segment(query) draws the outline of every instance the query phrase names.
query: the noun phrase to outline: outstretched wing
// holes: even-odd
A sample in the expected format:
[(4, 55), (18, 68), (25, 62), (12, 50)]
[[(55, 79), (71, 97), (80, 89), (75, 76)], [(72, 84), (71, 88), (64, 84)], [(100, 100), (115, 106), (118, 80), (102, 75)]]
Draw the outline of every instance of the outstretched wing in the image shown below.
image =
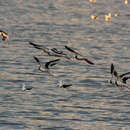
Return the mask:
[(81, 56), (81, 54), (80, 54), (71, 48), (67, 46), (64, 46), (65, 48), (71, 52)]
[(85, 61), (90, 64), (94, 65), (94, 63), (86, 58), (84, 58)]
[(111, 74), (115, 73), (114, 72), (114, 66), (112, 62), (111, 67)]
[(43, 50), (45, 48), (41, 45), (36, 44), (34, 43), (30, 42), (28, 43), (34, 47), (34, 48)]
[(67, 88), (73, 85), (71, 84), (63, 84), (62, 88), (63, 86), (63, 88)]
[(39, 65), (39, 70), (43, 72), (45, 72), (45, 70), (43, 66), (43, 64), (44, 63), (40, 62), (40, 60), (35, 56), (33, 57), (40, 66)]
[(49, 66), (53, 66), (57, 64), (57, 61), (61, 60), (59, 59), (55, 59), (57, 60), (53, 60), (45, 63), (45, 68), (48, 69), (49, 69)]
[(119, 78), (118, 74), (116, 70), (115, 69), (113, 73), (116, 78)]
[(79, 58), (76, 54), (75, 58), (78, 60), (83, 60), (87, 62), (88, 63), (93, 65), (94, 63), (86, 58), (82, 57), (84, 58)]
[(53, 51), (55, 53), (60, 54), (64, 54), (63, 51), (59, 50), (55, 48), (52, 48), (51, 51)]
[(40, 60), (35, 56), (33, 56), (33, 57), (39, 65), (41, 64)]
[(126, 83), (126, 82), (129, 78), (130, 80), (130, 77), (123, 77), (122, 79), (123, 83), (127, 84)]
[(122, 79), (122, 77), (127, 75), (130, 74), (130, 72), (126, 72), (128, 73), (121, 74), (120, 76)]

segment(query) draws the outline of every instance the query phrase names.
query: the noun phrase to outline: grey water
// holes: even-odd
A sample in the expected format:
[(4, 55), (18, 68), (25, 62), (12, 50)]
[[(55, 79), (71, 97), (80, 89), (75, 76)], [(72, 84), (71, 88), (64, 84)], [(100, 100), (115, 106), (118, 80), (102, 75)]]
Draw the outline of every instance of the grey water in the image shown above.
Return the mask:
[[(50, 130), (121, 130), (130, 130), (130, 91), (127, 89), (121, 90), (116, 86), (109, 84), (108, 80), (111, 78), (110, 73), (110, 64), (113, 63), (116, 67), (119, 73), (124, 73), (130, 71), (130, 2), (126, 6), (123, 0), (114, 1), (112, 0), (101, 0), (94, 3), (89, 2), (89, 0), (10, 0), (0, 0), (0, 29), (8, 33), (9, 37), (9, 42), (0, 40), (0, 130), (24, 129), (39, 130), (43, 129)], [(49, 56), (40, 50), (38, 50), (29, 45), (29, 41), (51, 48), (57, 48), (63, 50), (69, 55), (72, 55), (64, 47), (65, 45), (70, 46), (95, 63), (95, 65), (90, 65), (83, 61), (78, 61), (74, 60), (70, 61), (64, 58), (61, 58), (58, 64), (50, 69), (52, 76), (38, 70), (38, 65), (32, 57), (36, 56), (44, 63), (58, 58)], [(72, 84), (72, 86), (68, 88), (58, 88), (57, 84), (59, 80)], [(112, 13), (111, 21), (105, 22), (104, 15), (108, 13)], [(28, 87), (32, 87), (31, 91), (22, 91), (22, 86), (23, 82)], [(96, 20), (93, 20), (89, 17), (94, 14), (100, 18)], [(118, 13), (117, 17), (113, 16), (114, 13)]]

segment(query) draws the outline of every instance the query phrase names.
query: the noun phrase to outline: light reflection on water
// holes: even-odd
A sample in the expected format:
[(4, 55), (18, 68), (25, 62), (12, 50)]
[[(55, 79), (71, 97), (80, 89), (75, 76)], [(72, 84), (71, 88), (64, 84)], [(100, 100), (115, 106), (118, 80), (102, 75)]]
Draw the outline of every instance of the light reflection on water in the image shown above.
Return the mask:
[[(50, 0), (46, 1), (39, 0), (21, 1), (12, 0), (12, 2), (8, 1), (0, 1), (0, 22), (1, 28), (9, 33), (10, 44), (4, 43), (1, 40), (0, 49), (1, 58), (0, 65), (0, 125), (1, 129), (71, 129), (110, 129), (117, 130), (130, 129), (130, 120), (129, 116), (130, 112), (129, 110), (130, 104), (129, 100), (130, 98), (128, 89), (122, 91), (116, 87), (109, 84), (108, 81), (110, 78), (110, 65), (112, 61), (115, 64), (120, 73), (129, 71), (130, 53), (130, 37), (129, 39), (130, 32), (129, 30), (130, 26), (129, 19), (130, 5), (124, 5), (122, 1), (115, 2), (102, 0), (94, 4), (84, 0), (76, 0), (75, 2), (71, 0), (58, 0), (54, 1)], [(86, 64), (85, 62), (69, 61), (65, 59), (61, 59), (60, 63), (52, 68), (51, 71), (55, 76), (49, 76), (45, 73), (41, 73), (38, 69), (38, 64), (34, 61), (33, 56), (38, 56), (43, 63), (56, 58), (47, 56), (41, 51), (36, 50), (27, 43), (30, 41), (49, 47), (57, 47), (66, 51), (64, 45), (72, 46), (85, 56), (96, 63), (94, 66)], [(114, 13), (119, 13), (119, 17), (112, 17), (111, 22), (104, 22), (104, 14), (109, 12)], [(68, 83), (73, 83), (72, 87), (66, 89), (57, 87), (58, 80), (63, 80)], [(22, 91), (21, 87), (22, 83), (23, 83), (34, 88), (30, 91)], [(101, 19), (93, 21), (89, 18), (91, 14), (99, 15)]]

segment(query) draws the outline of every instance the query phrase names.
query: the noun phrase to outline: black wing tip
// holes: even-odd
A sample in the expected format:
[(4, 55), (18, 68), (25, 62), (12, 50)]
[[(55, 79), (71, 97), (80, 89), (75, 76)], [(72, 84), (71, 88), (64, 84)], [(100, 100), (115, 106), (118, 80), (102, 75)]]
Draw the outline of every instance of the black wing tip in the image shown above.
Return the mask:
[(29, 44), (32, 44), (34, 42), (28, 41)]
[(33, 56), (34, 59), (39, 59), (35, 56)]
[(28, 43), (34, 47), (36, 46), (36, 44), (32, 42), (28, 41), (30, 42)]
[(26, 90), (30, 90), (34, 88), (33, 87), (30, 87), (26, 88)]
[(88, 63), (92, 65), (96, 64), (95, 63), (85, 58), (83, 59)]
[(34, 60), (35, 59), (39, 64), (40, 62), (38, 58), (39, 57), (33, 56)]
[(115, 64), (111, 63), (111, 75), (114, 71), (114, 65)]
[(5, 33), (7, 36), (7, 33), (5, 31), (1, 30), (0, 31), (1, 33)]
[(34, 47), (34, 48), (38, 49), (43, 50), (42, 45), (39, 45), (32, 42), (30, 42), (28, 43)]
[(71, 87), (73, 85), (71, 84), (66, 84), (68, 85), (64, 85), (61, 87), (66, 88)]
[(55, 59), (57, 60), (53, 60), (45, 63), (45, 68), (48, 69), (49, 69), (49, 65), (52, 66), (56, 65), (58, 63), (54, 63), (56, 62), (60, 60), (61, 59)]
[(89, 64), (94, 65), (96, 64), (92, 62)]
[(68, 46), (66, 45), (64, 46), (65, 48), (70, 50), (71, 48)]
[(114, 70), (114, 76), (117, 77), (118, 75), (117, 71)]
[(29, 44), (35, 46), (36, 44), (30, 41), (29, 40)]
[(87, 62), (92, 65), (96, 64), (95, 63), (91, 61)]
[(0, 30), (0, 32), (5, 32), (2, 30)]
[(111, 67), (114, 67), (114, 65), (115, 64), (111, 63)]
[(72, 49), (66, 45), (64, 46), (67, 50), (72, 51)]
[(124, 84), (125, 83), (126, 85), (126, 82), (129, 78), (130, 80), (130, 77), (123, 77), (122, 79)]

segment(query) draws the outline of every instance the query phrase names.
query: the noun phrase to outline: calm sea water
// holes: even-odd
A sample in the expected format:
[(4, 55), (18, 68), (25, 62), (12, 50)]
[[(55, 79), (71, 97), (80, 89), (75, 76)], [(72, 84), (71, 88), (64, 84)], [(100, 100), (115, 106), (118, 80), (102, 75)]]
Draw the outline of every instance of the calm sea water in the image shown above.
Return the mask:
[[(95, 3), (90, 3), (89, 0), (7, 0), (0, 0), (0, 29), (8, 32), (10, 44), (9, 45), (1, 40), (0, 41), (0, 130), (14, 129), (37, 130), (43, 129), (62, 130), (112, 130), (130, 130), (130, 93), (127, 89), (122, 90), (108, 83), (110, 76), (110, 64), (114, 63), (119, 73), (130, 71), (130, 4), (125, 5), (123, 0), (114, 1), (112, 0), (100, 0)], [(57, 58), (53, 57), (50, 57), (41, 51), (35, 49), (27, 43), (30, 41), (50, 48), (55, 47), (65, 50), (63, 45), (67, 45), (74, 48), (96, 64), (94, 65), (89, 65), (85, 62), (73, 61), (69, 61), (62, 58), (58, 65), (52, 67), (51, 71), (55, 76), (49, 76), (45, 73), (41, 73), (38, 69), (38, 65), (33, 58), (33, 56), (38, 56), (43, 63)], [(66, 89), (57, 87), (57, 82), (60, 80), (64, 80), (64, 82), (73, 84), (73, 86)], [(111, 12), (112, 14), (111, 22), (104, 22), (104, 14)], [(21, 87), (23, 83), (27, 86), (33, 87), (33, 89), (29, 91), (22, 91)], [(95, 15), (99, 16), (99, 20), (91, 20), (89, 15)], [(116, 17), (112, 15), (118, 12), (119, 16)]]

